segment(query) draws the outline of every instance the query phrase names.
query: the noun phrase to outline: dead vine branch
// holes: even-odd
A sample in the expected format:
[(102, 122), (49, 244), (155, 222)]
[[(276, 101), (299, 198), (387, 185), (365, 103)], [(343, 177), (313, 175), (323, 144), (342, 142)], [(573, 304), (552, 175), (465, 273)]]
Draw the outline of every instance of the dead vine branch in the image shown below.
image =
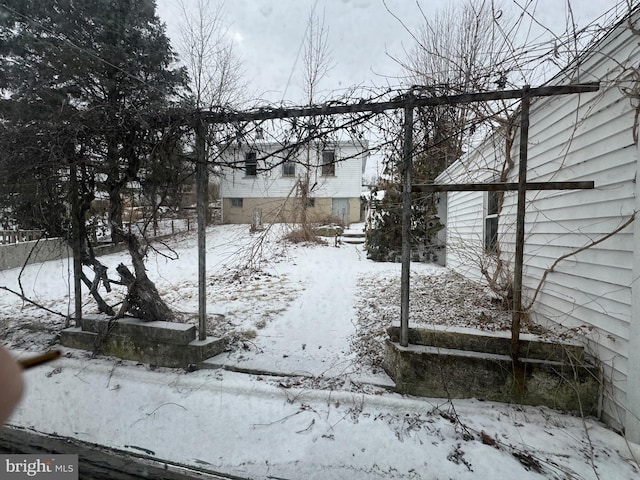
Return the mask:
[(17, 296), (27, 303), (31, 304), (36, 307), (44, 310), (50, 313), (61, 317), (66, 319), (68, 316), (60, 312), (55, 311), (48, 308), (32, 300), (21, 293), (13, 290), (5, 286), (0, 286), (0, 290), (4, 290)]
[(632, 223), (635, 219), (635, 212), (629, 219), (613, 231), (598, 239), (593, 241), (586, 245), (574, 251), (568, 253), (557, 258), (549, 268), (545, 270), (531, 300), (525, 307), (525, 311), (530, 310), (535, 302), (549, 273), (552, 273), (560, 262), (566, 259), (576, 255), (599, 244), (616, 235)]

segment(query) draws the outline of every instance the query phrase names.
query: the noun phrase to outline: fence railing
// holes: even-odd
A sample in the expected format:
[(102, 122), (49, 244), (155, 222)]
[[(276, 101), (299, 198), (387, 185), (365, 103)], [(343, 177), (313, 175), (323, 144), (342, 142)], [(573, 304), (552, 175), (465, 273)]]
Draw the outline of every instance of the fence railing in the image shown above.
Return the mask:
[(44, 232), (40, 230), (0, 230), (0, 244), (11, 244), (23, 242), (33, 241), (42, 238)]

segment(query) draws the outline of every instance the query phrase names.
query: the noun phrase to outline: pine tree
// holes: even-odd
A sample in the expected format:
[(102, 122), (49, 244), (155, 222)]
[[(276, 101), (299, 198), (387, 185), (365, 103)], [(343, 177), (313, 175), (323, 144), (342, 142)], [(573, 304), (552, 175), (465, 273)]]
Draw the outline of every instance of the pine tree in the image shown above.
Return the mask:
[[(4, 120), (0, 138), (0, 146), (14, 143), (11, 158), (3, 157), (3, 171), (12, 162), (19, 162), (33, 179), (43, 178), (64, 185), (69, 175), (69, 165), (73, 163), (81, 170), (85, 187), (89, 184), (105, 191), (109, 199), (109, 220), (116, 226), (122, 226), (122, 194), (128, 183), (137, 179), (154, 149), (164, 146), (178, 147), (175, 142), (162, 142), (162, 129), (154, 122), (176, 105), (187, 79), (184, 71), (173, 66), (175, 59), (164, 26), (155, 13), (155, 0), (98, 0), (87, 2), (68, 0), (6, 0), (0, 7), (0, 76), (5, 92), (0, 114)], [(42, 196), (42, 181), (21, 185), (19, 199), (23, 205), (38, 204), (44, 210), (56, 211), (64, 200), (64, 188), (51, 192), (54, 198), (46, 199)], [(83, 203), (86, 208), (94, 193), (87, 191)], [(15, 145), (14, 138), (23, 139)]]
[[(105, 192), (109, 200), (109, 220), (112, 227), (112, 240), (126, 239), (137, 273), (144, 272), (144, 251), (123, 228), (123, 193), (132, 182), (146, 186), (156, 197), (158, 186), (174, 186), (183, 170), (172, 167), (181, 161), (184, 121), (178, 108), (187, 83), (185, 70), (173, 66), (176, 59), (162, 23), (155, 14), (155, 0), (5, 0), (0, 6), (0, 83), (3, 89), (0, 104), (0, 176), (0, 199), (15, 223), (43, 228), (52, 234), (65, 233), (73, 224), (75, 291), (79, 293), (79, 278), (83, 276), (80, 260), (89, 266), (94, 260), (86, 242), (86, 214), (98, 192)], [(127, 312), (169, 312), (168, 308), (150, 309), (149, 305), (164, 306), (154, 286), (145, 276), (135, 275), (136, 281), (128, 282)], [(174, 126), (169, 120), (169, 113), (179, 116)], [(81, 307), (76, 297), (76, 310)], [(145, 298), (144, 306), (137, 301)]]

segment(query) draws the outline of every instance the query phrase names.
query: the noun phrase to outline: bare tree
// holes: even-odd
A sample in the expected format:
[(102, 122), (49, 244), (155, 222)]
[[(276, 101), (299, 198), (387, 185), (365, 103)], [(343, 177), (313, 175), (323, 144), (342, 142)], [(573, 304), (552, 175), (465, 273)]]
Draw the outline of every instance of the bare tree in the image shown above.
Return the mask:
[[(310, 106), (316, 102), (320, 83), (331, 69), (331, 56), (328, 44), (328, 30), (325, 25), (324, 16), (320, 17), (314, 9), (309, 14), (304, 42), (303, 66), (302, 71), (302, 87), (305, 97), (306, 104)], [(315, 240), (316, 236), (311, 229), (308, 217), (308, 207), (313, 190), (317, 186), (317, 182), (311, 183), (312, 174), (315, 170), (318, 155), (321, 155), (321, 148), (313, 144), (316, 142), (307, 142), (304, 147), (304, 162), (301, 174), (298, 179), (296, 191), (296, 205), (297, 221), (300, 225), (300, 234), (297, 238), (307, 241)], [(313, 137), (313, 132), (320, 129), (319, 122), (323, 122), (323, 118), (309, 117), (306, 126), (306, 137)]]
[[(181, 1), (182, 17), (180, 32), (179, 50), (190, 77), (194, 101), (196, 109), (207, 110), (223, 107), (232, 109), (242, 103), (247, 87), (244, 77), (242, 61), (234, 49), (234, 42), (230, 35), (229, 26), (226, 21), (224, 3), (211, 0)], [(205, 197), (204, 204), (209, 205), (210, 191), (209, 172), (207, 167), (219, 157), (221, 141), (221, 129), (210, 125), (198, 125), (198, 136), (202, 138), (204, 154), (207, 164), (202, 166), (204, 193)], [(206, 217), (210, 216), (207, 209)]]
[(331, 54), (328, 43), (328, 29), (325, 25), (324, 13), (321, 18), (314, 9), (310, 12), (307, 22), (306, 36), (304, 42), (303, 69), (302, 87), (305, 95), (305, 100), (308, 105), (312, 105), (318, 100), (317, 96), (320, 83), (324, 77), (328, 74), (332, 67)]
[[(424, 23), (415, 37), (415, 44), (402, 64), (411, 83), (422, 88), (421, 94), (439, 95), (503, 89), (509, 85), (528, 79), (530, 71), (525, 70), (523, 48), (515, 45), (522, 19), (514, 20), (492, 0), (475, 1), (466, 0), (462, 3), (451, 4), (431, 17), (423, 16)], [(420, 111), (417, 118), (422, 142), (423, 163), (436, 164), (430, 167), (427, 176), (432, 178), (458, 158), (464, 150), (465, 142), (478, 129), (484, 131), (487, 126), (503, 126), (508, 122), (509, 104), (504, 102), (479, 102), (453, 108), (445, 106)]]
[(210, 0), (191, 0), (180, 2), (183, 17), (180, 27), (179, 51), (191, 78), (197, 108), (210, 108), (218, 106), (235, 106), (242, 102), (246, 86), (243, 77), (243, 68), (242, 63), (234, 48), (234, 43), (229, 34), (229, 27), (225, 21), (224, 4)]
[[(465, 0), (459, 3), (453, 3), (428, 16), (422, 9), (422, 27), (416, 32), (408, 32), (413, 36), (414, 45), (408, 49), (404, 59), (396, 59), (403, 68), (409, 94), (421, 97), (438, 96), (503, 89), (526, 80), (533, 74), (532, 59), (526, 52), (527, 33), (522, 34), (525, 16), (512, 17), (494, 0)], [(438, 175), (470, 149), (477, 138), (492, 133), (505, 139), (506, 144), (511, 145), (516, 131), (513, 127), (513, 115), (517, 107), (517, 101), (477, 102), (453, 106), (449, 105), (415, 109), (414, 142), (414, 182), (419, 183), (432, 183)], [(441, 226), (437, 218), (437, 194), (426, 194), (417, 199), (414, 206), (414, 247), (425, 252), (424, 259), (432, 259), (437, 249), (436, 233)], [(396, 138), (397, 146), (387, 160), (386, 171), (399, 181), (400, 167), (399, 160), (402, 156), (401, 142)], [(376, 232), (379, 244), (387, 243), (392, 252), (399, 249), (399, 232), (393, 230), (394, 220), (388, 232)], [(488, 278), (496, 290), (509, 295), (510, 285), (497, 285), (498, 280), (506, 278), (502, 273), (486, 270)], [(504, 171), (494, 173), (495, 181), (504, 180), (513, 164), (508, 151)], [(391, 206), (399, 210), (397, 202), (390, 198)], [(400, 190), (392, 184), (388, 191)], [(504, 263), (498, 262), (498, 270)]]

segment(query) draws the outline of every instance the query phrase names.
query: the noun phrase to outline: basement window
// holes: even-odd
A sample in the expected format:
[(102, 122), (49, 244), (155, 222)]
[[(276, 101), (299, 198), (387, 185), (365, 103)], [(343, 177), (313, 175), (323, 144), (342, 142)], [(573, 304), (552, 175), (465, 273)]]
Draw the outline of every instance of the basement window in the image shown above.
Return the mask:
[(231, 207), (238, 208), (242, 208), (243, 206), (243, 198), (231, 198)]
[(498, 228), (499, 214), (499, 204), (501, 192), (493, 191), (486, 192), (486, 212), (484, 224), (484, 244), (485, 252), (491, 254), (497, 253)]

